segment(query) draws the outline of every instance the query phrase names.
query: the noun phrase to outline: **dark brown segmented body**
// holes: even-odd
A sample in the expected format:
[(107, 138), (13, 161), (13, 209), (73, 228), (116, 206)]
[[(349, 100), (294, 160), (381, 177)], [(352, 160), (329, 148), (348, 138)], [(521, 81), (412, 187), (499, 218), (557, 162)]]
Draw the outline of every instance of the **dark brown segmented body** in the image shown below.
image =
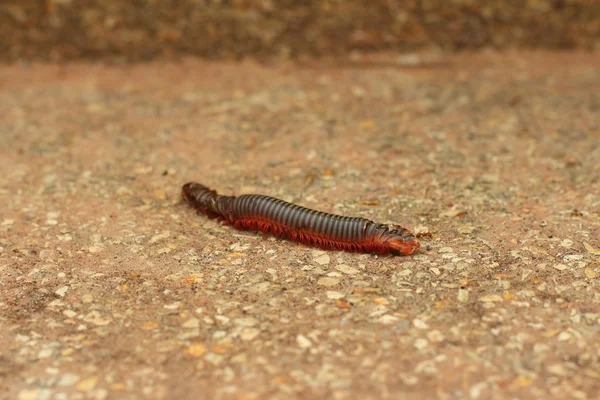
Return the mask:
[(267, 196), (261, 195), (240, 195), (232, 204), (234, 219), (251, 218), (255, 216), (261, 216), (266, 219), (271, 220), (294, 229), (302, 231), (310, 231), (317, 235), (351, 241), (359, 241), (364, 239), (368, 227), (373, 224), (362, 218), (353, 218), (330, 214), (310, 209)]
[(183, 186), (182, 195), (190, 205), (212, 217), (217, 217), (241, 229), (250, 228), (276, 234), (305, 243), (322, 247), (358, 251), (383, 253), (392, 252), (411, 254), (420, 246), (410, 231), (397, 225), (390, 227), (357, 217), (346, 217), (327, 213), (310, 209), (268, 196), (251, 194), (238, 196), (222, 196), (200, 184), (191, 182)]

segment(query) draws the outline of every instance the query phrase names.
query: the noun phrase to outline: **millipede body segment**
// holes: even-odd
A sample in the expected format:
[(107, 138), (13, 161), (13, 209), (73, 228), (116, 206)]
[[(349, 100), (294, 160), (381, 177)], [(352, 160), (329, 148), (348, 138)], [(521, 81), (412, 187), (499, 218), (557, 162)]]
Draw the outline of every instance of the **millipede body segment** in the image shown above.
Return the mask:
[(413, 234), (408, 230), (398, 225), (389, 226), (358, 217), (346, 217), (322, 212), (289, 203), (269, 196), (252, 194), (236, 196), (223, 196), (201, 184), (191, 181), (182, 187), (182, 197), (198, 211), (218, 219), (239, 229), (251, 229), (273, 234), (321, 248), (373, 253), (411, 254), (421, 246)]

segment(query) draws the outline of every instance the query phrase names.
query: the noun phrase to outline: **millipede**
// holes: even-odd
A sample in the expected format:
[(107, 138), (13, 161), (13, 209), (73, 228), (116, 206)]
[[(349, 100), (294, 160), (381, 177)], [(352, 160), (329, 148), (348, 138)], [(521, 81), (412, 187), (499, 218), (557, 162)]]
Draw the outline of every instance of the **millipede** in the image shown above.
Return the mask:
[(347, 217), (314, 210), (265, 195), (251, 194), (232, 196), (219, 195), (216, 191), (196, 182), (189, 182), (182, 186), (182, 197), (192, 207), (211, 218), (216, 218), (225, 225), (232, 225), (235, 229), (260, 231), (324, 249), (334, 249), (355, 252), (410, 255), (421, 246), (411, 231), (398, 225), (389, 226), (358, 217)]

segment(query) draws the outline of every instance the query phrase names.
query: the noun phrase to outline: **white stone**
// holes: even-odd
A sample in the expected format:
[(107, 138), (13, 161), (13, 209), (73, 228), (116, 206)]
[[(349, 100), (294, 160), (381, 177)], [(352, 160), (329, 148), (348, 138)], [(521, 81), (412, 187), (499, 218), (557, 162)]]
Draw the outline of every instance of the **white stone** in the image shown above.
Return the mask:
[(414, 343), (413, 345), (416, 349), (421, 350), (427, 347), (428, 345), (428, 340), (427, 340), (423, 338), (418, 338)]
[(80, 379), (81, 378), (77, 375), (69, 373), (66, 373), (61, 376), (58, 381), (57, 385), (60, 386), (71, 386), (77, 383)]
[(325, 265), (329, 264), (330, 260), (330, 256), (326, 254), (322, 254), (314, 259), (315, 262), (321, 265)]
[(309, 348), (312, 346), (312, 342), (305, 336), (301, 334), (298, 334), (296, 338), (296, 341), (299, 347), (304, 348)]
[(330, 286), (334, 286), (338, 284), (339, 283), (339, 279), (332, 277), (321, 277), (317, 282), (318, 285), (330, 287)]
[(199, 319), (195, 318), (191, 318), (182, 324), (183, 329), (184, 328), (189, 329), (197, 328), (200, 326), (200, 322)]
[(425, 322), (422, 320), (417, 318), (413, 320), (413, 325), (418, 329), (428, 329), (429, 327), (429, 325)]
[(350, 275), (355, 275), (359, 274), (360, 271), (357, 269), (349, 266), (345, 264), (342, 264), (338, 265), (334, 268), (341, 272)]
[(245, 341), (250, 341), (254, 339), (260, 334), (260, 330), (255, 328), (245, 328), (242, 332), (240, 336), (241, 339)]

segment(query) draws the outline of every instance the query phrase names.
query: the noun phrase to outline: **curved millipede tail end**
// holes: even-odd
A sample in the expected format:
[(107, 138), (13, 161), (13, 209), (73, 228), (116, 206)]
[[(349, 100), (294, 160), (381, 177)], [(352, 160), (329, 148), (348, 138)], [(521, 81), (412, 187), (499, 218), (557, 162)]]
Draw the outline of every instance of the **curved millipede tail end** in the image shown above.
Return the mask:
[(204, 213), (210, 218), (224, 218), (225, 216), (221, 213), (216, 204), (216, 199), (220, 198), (216, 191), (212, 190), (205, 186), (197, 182), (188, 182), (182, 186), (181, 192), (183, 200), (184, 200), (199, 213)]
[(191, 185), (193, 184), (192, 182), (188, 182), (182, 186), (181, 193), (182, 200), (183, 199), (187, 201), (190, 190)]
[(214, 192), (209, 189), (205, 186), (199, 183), (195, 182), (188, 182), (182, 186), (181, 193), (183, 199), (193, 206), (196, 206), (198, 202), (197, 195), (204, 191), (210, 192)]
[(194, 182), (188, 182), (182, 186), (181, 193), (181, 198), (184, 202), (193, 207), (196, 208), (196, 203), (194, 200), (193, 196), (192, 189), (195, 184)]

